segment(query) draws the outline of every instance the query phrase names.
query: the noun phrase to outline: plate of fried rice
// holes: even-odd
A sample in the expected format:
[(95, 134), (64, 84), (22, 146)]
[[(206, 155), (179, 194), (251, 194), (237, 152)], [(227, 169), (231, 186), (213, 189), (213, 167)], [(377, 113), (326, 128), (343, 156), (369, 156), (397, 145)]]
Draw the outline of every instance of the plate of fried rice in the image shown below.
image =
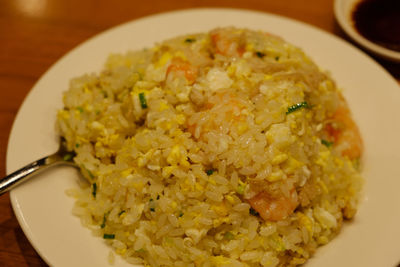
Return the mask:
[(13, 209), (28, 239), (50, 266), (378, 266), (396, 266), (399, 258), (396, 240), (400, 239), (400, 216), (395, 207), (400, 204), (399, 179), (400, 124), (396, 117), (400, 96), (399, 85), (385, 70), (362, 52), (341, 40), (306, 24), (266, 13), (229, 9), (194, 9), (155, 15), (124, 24), (93, 37), (70, 52), (49, 69), (35, 85), (22, 105), (12, 129), (7, 154), (7, 171), (11, 172), (27, 163), (57, 150), (60, 137), (64, 138), (78, 168), (55, 167), (10, 192)]

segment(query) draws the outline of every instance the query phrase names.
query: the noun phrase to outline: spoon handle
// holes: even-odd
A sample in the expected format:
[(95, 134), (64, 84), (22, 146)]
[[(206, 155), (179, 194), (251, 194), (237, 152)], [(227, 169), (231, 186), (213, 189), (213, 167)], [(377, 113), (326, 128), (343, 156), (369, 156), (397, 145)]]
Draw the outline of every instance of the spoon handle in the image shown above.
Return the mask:
[(0, 195), (8, 191), (19, 184), (27, 180), (36, 174), (49, 167), (57, 164), (65, 162), (59, 154), (56, 153), (49, 156), (42, 158), (27, 165), (8, 175), (0, 180)]

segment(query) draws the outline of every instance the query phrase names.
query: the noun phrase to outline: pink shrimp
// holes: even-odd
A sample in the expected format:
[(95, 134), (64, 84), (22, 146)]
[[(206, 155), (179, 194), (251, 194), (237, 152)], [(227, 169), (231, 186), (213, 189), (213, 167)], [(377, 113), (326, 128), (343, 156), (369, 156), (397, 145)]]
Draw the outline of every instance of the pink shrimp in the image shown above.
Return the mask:
[(186, 79), (187, 79), (189, 83), (193, 83), (196, 80), (197, 76), (197, 68), (192, 65), (187, 61), (184, 60), (180, 58), (173, 58), (170, 66), (168, 67), (167, 72), (167, 76), (170, 75), (174, 75), (178, 76), (183, 74)]
[[(204, 104), (202, 112), (211, 112), (216, 114), (220, 114), (222, 113), (225, 119), (223, 120), (233, 124), (244, 120), (245, 116), (241, 112), (245, 107), (245, 105), (239, 101), (237, 97), (233, 94), (228, 92), (219, 92), (208, 99), (208, 101)], [(209, 122), (203, 123), (202, 132), (205, 132), (211, 129), (216, 129), (218, 126), (211, 115)], [(197, 123), (187, 125), (188, 130), (194, 137), (197, 126)]]
[(298, 200), (298, 196), (296, 190), (292, 189), (289, 196), (285, 196), (273, 197), (271, 195), (264, 191), (261, 192), (256, 195), (248, 200), (249, 203), (254, 210), (256, 210), (265, 221), (279, 221), (284, 219), (294, 212), (299, 203)]
[(245, 48), (243, 44), (239, 42), (239, 37), (241, 36), (231, 30), (223, 29), (224, 30), (218, 29), (217, 29), (211, 32), (211, 40), (216, 52), (222, 55), (229, 56), (237, 56), (241, 57), (245, 51)]
[(331, 118), (331, 122), (327, 124), (325, 128), (330, 138), (333, 142), (333, 146), (341, 155), (346, 156), (351, 160), (360, 158), (362, 154), (363, 150), (363, 142), (358, 128), (355, 122), (351, 117), (350, 111), (346, 102), (342, 95), (340, 98), (340, 102), (339, 106)]

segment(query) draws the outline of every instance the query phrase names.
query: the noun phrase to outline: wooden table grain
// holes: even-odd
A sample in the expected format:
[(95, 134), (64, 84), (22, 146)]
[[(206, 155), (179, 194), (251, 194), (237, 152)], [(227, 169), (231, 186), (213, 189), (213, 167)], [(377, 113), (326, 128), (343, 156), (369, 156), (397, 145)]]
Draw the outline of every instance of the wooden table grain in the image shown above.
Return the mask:
[[(63, 55), (80, 43), (100, 32), (118, 24), (152, 14), (174, 10), (198, 7), (228, 7), (249, 9), (268, 12), (288, 17), (308, 23), (343, 38), (346, 38), (335, 21), (333, 11), (333, 0), (248, 0), (244, 1), (236, 0), (149, 0), (145, 1), (123, 0), (0, 0), (0, 177), (5, 176), (5, 159), (8, 139), (14, 118), (23, 100), (34, 84), (45, 71)], [(19, 226), (11, 207), (8, 193), (0, 196), (0, 266), (47, 266), (30, 244)], [(396, 79), (400, 81), (400, 65), (386, 62), (380, 62)]]

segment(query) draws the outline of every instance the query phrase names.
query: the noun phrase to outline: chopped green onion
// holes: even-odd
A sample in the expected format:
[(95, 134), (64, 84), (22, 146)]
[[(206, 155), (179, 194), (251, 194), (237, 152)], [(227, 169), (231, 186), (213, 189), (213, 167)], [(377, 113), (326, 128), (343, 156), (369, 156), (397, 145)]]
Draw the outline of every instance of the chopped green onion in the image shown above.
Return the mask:
[(88, 173), (88, 174), (92, 180), (94, 177), (94, 176), (92, 172), (90, 170), (86, 169)]
[(234, 235), (230, 232), (226, 232), (224, 235), (224, 239), (229, 240), (230, 240), (234, 239)]
[(94, 183), (92, 185), (92, 194), (94, 198), (96, 198), (97, 190), (97, 185), (98, 184)]
[(240, 185), (237, 187), (237, 191), (236, 189), (237, 193), (239, 193), (241, 195), (243, 195), (245, 190), (245, 185)]
[(207, 170), (206, 169), (206, 174), (209, 176), (213, 174), (215, 170), (211, 169)]
[(262, 58), (266, 55), (265, 54), (261, 52), (257, 51), (259, 52), (256, 52), (257, 57)]
[(185, 214), (182, 212), (181, 212), (179, 213), (179, 217), (181, 217)]
[(321, 139), (321, 143), (327, 147), (329, 147), (333, 145), (334, 143), (335, 142), (326, 141), (328, 140)]
[[(87, 178), (89, 180), (93, 180), (94, 178), (94, 176), (92, 172), (86, 168), (84, 164), (81, 164), (80, 167), (82, 172), (86, 179)], [(87, 177), (88, 176), (90, 177)]]
[(142, 109), (144, 109), (148, 107), (147, 104), (147, 100), (146, 100), (144, 92), (140, 92), (142, 93), (139, 93), (139, 98)]
[(276, 56), (275, 59), (277, 61), (281, 58), (278, 56)]
[(187, 43), (192, 43), (196, 41), (196, 39), (194, 38), (187, 38), (187, 40), (186, 38), (184, 42)]
[(252, 208), (250, 208), (249, 211), (250, 214), (254, 216), (258, 216), (259, 214), (257, 211)]
[(75, 145), (76, 148), (79, 148), (80, 146), (79, 142), (78, 144), (77, 142)]
[(73, 158), (73, 154), (65, 154), (63, 158), (64, 161), (69, 161)]
[(114, 239), (115, 238), (115, 234), (104, 234), (103, 237), (105, 239)]
[(153, 199), (151, 198), (149, 201), (149, 207), (150, 211), (155, 212), (155, 204)]
[(302, 102), (296, 104), (289, 107), (286, 113), (286, 114), (290, 114), (291, 113), (302, 108), (310, 108), (310, 107), (306, 101)]
[(120, 216), (127, 211), (123, 210), (120, 212), (119, 212), (118, 216)]
[(82, 107), (77, 107), (76, 109), (81, 113), (85, 112), (84, 111)]
[(99, 226), (103, 229), (105, 227), (106, 223), (106, 214), (104, 214), (102, 224)]

